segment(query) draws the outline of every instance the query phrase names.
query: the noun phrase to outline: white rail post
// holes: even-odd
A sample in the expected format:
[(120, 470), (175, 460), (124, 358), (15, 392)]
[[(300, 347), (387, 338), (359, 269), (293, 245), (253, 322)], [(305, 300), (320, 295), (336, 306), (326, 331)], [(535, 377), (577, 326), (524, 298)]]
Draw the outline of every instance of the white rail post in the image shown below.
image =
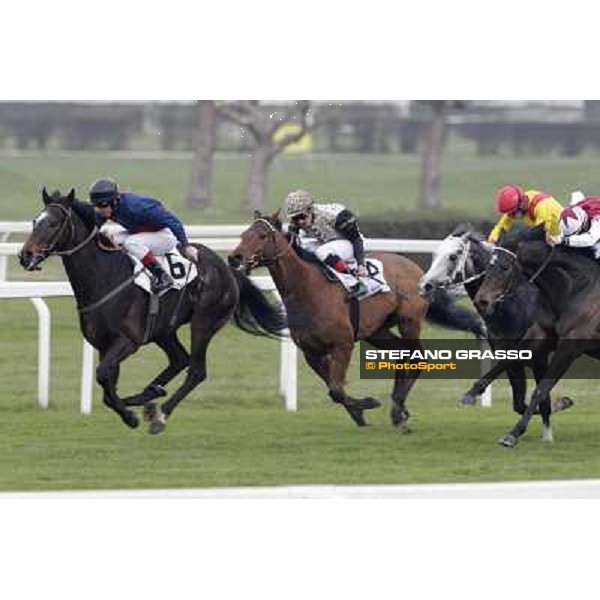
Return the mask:
[[(0, 255), (0, 281), (6, 281), (7, 277), (7, 267), (8, 255)], [(10, 236), (10, 232), (5, 232), (0, 239), (1, 242), (7, 242)]]
[[(290, 337), (281, 338), (280, 347), (280, 381), (279, 390), (280, 394), (284, 399), (286, 410), (290, 412), (297, 412), (298, 408), (297, 397), (297, 347)], [(278, 292), (271, 283), (274, 296), (281, 302), (281, 298)], [(289, 336), (289, 329), (287, 333)]]
[(49, 376), (50, 354), (50, 314), (47, 304), (40, 298), (30, 298), (31, 301), (36, 309), (38, 316), (38, 329), (39, 333), (38, 342), (38, 404), (43, 408), (47, 408), (49, 404)]
[(93, 387), (94, 349), (84, 338), (82, 356), (82, 372), (81, 381), (80, 404), (80, 411), (84, 414), (91, 414), (92, 410)]
[(286, 410), (292, 412), (298, 411), (297, 394), (297, 347), (291, 338), (285, 338), (281, 340), (280, 381), (280, 394), (284, 397)]
[[(480, 400), (482, 407), (492, 407), (492, 384), (490, 383), (481, 395)], [(481, 376), (491, 369), (492, 365), (491, 361), (487, 359), (484, 359), (481, 364)], [(490, 347), (486, 340), (481, 339), (480, 347), (481, 351), (490, 350)]]

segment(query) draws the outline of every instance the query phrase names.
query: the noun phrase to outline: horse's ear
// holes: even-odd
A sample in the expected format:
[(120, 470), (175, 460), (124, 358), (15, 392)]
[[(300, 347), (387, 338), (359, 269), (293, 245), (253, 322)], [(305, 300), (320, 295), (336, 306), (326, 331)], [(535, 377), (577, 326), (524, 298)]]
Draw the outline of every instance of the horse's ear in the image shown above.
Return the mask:
[(42, 195), (43, 203), (46, 205), (51, 202), (51, 199), (47, 192), (47, 191), (44, 185), (42, 192)]
[(258, 219), (262, 218), (262, 215), (260, 211), (258, 210), (254, 210), (253, 217), (255, 220)]
[(281, 208), (271, 215), (271, 220), (272, 222), (278, 230), (281, 230), (281, 217), (280, 219)]
[(66, 199), (68, 203), (72, 203), (75, 199), (75, 190), (73, 187), (66, 198)]

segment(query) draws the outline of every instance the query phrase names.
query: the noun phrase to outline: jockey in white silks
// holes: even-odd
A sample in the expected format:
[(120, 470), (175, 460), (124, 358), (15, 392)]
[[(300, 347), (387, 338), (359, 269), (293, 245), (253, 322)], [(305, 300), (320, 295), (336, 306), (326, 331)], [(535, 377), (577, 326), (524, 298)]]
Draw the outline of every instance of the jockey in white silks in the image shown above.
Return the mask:
[[(367, 291), (361, 278), (367, 276), (363, 238), (360, 232), (355, 215), (343, 205), (338, 203), (316, 204), (311, 194), (304, 190), (296, 190), (287, 195), (285, 202), (285, 212), (290, 221), (288, 232), (301, 238), (313, 238), (314, 241), (300, 242), (303, 249), (312, 253), (323, 263), (340, 273), (354, 275), (358, 281), (350, 290), (350, 297), (359, 297)], [(356, 269), (351, 269), (355, 261)]]
[(559, 224), (560, 232), (559, 237), (554, 241), (570, 247), (589, 248), (593, 250), (595, 258), (600, 258), (600, 197), (588, 197), (570, 206), (562, 211)]

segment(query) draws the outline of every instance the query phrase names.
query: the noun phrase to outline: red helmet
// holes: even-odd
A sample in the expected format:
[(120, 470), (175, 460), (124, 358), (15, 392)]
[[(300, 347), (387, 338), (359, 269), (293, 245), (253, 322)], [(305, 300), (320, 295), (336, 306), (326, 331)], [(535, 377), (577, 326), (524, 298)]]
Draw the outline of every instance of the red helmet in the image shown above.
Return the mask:
[(513, 185), (509, 185), (501, 188), (498, 192), (496, 198), (496, 208), (499, 213), (506, 214), (512, 213), (519, 208), (520, 202), (524, 194), (523, 189), (518, 186)]

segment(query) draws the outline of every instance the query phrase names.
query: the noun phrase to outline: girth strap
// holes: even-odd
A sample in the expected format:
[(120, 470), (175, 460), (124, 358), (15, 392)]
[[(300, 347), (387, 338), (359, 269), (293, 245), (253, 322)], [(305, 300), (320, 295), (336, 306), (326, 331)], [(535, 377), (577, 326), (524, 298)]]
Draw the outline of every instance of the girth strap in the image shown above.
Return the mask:
[(358, 334), (360, 325), (360, 301), (356, 298), (352, 298), (348, 300), (349, 308), (349, 314), (353, 330), (354, 339), (356, 342)]

